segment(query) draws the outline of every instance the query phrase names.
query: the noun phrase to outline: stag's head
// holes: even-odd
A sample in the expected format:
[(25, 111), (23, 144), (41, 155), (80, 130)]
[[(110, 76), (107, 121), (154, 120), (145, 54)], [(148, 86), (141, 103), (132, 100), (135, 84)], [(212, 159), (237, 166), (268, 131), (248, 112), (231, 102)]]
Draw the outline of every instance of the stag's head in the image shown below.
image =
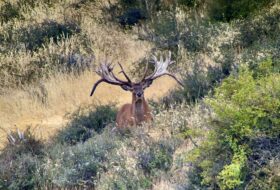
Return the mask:
[(123, 74), (126, 79), (125, 81), (118, 78), (113, 72), (114, 66), (110, 63), (105, 62), (100, 64), (101, 65), (97, 68), (96, 72), (101, 78), (101, 79), (97, 81), (94, 85), (92, 90), (90, 96), (92, 96), (96, 88), (101, 82), (105, 82), (113, 85), (117, 85), (121, 87), (123, 90), (130, 91), (134, 94), (137, 100), (143, 98), (144, 96), (144, 90), (150, 86), (153, 82), (156, 79), (162, 76), (166, 75), (171, 77), (177, 81), (182, 87), (184, 85), (172, 74), (167, 71), (167, 67), (173, 63), (175, 62), (171, 60), (171, 53), (170, 51), (168, 55), (164, 60), (162, 56), (161, 55), (159, 61), (155, 55), (152, 56), (152, 62), (154, 65), (154, 70), (152, 74), (148, 75), (147, 76), (148, 69), (148, 65), (146, 65), (146, 68), (143, 77), (141, 81), (136, 83), (132, 82), (128, 76), (125, 72), (121, 64), (119, 62), (118, 65), (119, 65), (121, 69), (121, 73)]

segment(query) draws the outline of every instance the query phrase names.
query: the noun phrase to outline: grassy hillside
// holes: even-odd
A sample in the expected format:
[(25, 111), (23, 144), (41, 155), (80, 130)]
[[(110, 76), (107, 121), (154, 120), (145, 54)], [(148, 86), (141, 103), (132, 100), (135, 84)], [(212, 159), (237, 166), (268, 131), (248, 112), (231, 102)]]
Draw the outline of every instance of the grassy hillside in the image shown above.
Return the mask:
[[(280, 186), (280, 55), (280, 6), (277, 0), (263, 0), (259, 1), (245, 0), (234, 1), (218, 0), (205, 1), (199, 0), (154, 0), (150, 1), (130, 0), (112, 0), (108, 1), (94, 0), (13, 0), (0, 2), (0, 137), (2, 149), (0, 155), (0, 189), (253, 189), (269, 189), (278, 190)], [(172, 51), (172, 59), (176, 61), (169, 69), (183, 81), (184, 88), (179, 88), (173, 80), (167, 77), (160, 78), (144, 92), (153, 111), (154, 119), (152, 126), (144, 125), (121, 131), (114, 130), (116, 113), (121, 104), (131, 102), (131, 94), (123, 91), (117, 87), (104, 84), (100, 86), (93, 97), (89, 97), (91, 87), (98, 77), (93, 71), (98, 64), (105, 59), (122, 63), (134, 80), (140, 79), (145, 64), (153, 54), (166, 53)]]

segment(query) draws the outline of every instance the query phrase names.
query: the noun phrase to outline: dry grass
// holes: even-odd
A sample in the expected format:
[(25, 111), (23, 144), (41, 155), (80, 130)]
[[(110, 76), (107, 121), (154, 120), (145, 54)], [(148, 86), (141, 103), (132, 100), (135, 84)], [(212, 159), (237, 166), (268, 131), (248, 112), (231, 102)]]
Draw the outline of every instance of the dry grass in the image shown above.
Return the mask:
[[(43, 4), (38, 4), (30, 10), (21, 12), (24, 18), (23, 20), (16, 20), (0, 25), (0, 33), (6, 36), (10, 31), (14, 32), (30, 26), (38, 26), (47, 20), (51, 20), (60, 23), (74, 22), (78, 24), (81, 29), (80, 33), (67, 37), (63, 37), (57, 42), (51, 41), (35, 52), (24, 51), (22, 42), (18, 41), (16, 34), (14, 41), (19, 50), (14, 49), (11, 53), (4, 54), (0, 56), (1, 65), (5, 68), (10, 65), (17, 73), (12, 73), (8, 70), (4, 70), (0, 73), (5, 75), (1, 79), (1, 84), (6, 88), (1, 88), (0, 103), (0, 127), (6, 131), (16, 129), (25, 130), (27, 126), (31, 126), (37, 136), (45, 139), (56, 132), (59, 128), (63, 127), (67, 120), (65, 116), (80, 107), (96, 104), (107, 104), (111, 102), (115, 102), (119, 105), (123, 103), (130, 102), (130, 94), (122, 91), (119, 87), (111, 86), (104, 84), (99, 87), (93, 97), (88, 97), (93, 84), (98, 78), (91, 70), (87, 70), (79, 74), (67, 73), (52, 70), (47, 78), (38, 76), (32, 84), (21, 84), (22, 78), (16, 78), (16, 74), (24, 75), (33, 69), (37, 73), (40, 72), (45, 73), (49, 71), (41, 70), (33, 67), (32, 62), (44, 63), (46, 66), (56, 64), (56, 57), (62, 56), (67, 60), (76, 54), (87, 57), (92, 55), (95, 59), (91, 66), (95, 65), (106, 58), (114, 62), (121, 62), (127, 69), (131, 69), (135, 66), (132, 64), (142, 59), (151, 51), (152, 45), (145, 41), (137, 40), (136, 36), (124, 32), (114, 25), (108, 26), (99, 21), (103, 18), (101, 10), (108, 5), (106, 1), (99, 1), (95, 3), (90, 3), (80, 9), (76, 9), (71, 5), (81, 2), (76, 0), (64, 2), (56, 2), (56, 6), (47, 7)], [(156, 97), (160, 97), (165, 93), (175, 84), (167, 79), (162, 79), (147, 91), (147, 98)], [(0, 138), (2, 145), (5, 141), (5, 133)], [(96, 14), (91, 14), (93, 10)], [(165, 84), (163, 88), (160, 84)], [(5, 48), (0, 45), (0, 48)]]
[[(10, 90), (0, 97), (0, 119), (1, 127), (6, 130), (18, 128), (23, 131), (28, 125), (36, 129), (35, 131), (40, 137), (45, 138), (53, 134), (67, 122), (65, 115), (72, 112), (82, 106), (86, 106), (94, 104), (98, 105), (102, 105), (115, 102), (119, 105), (130, 102), (131, 100), (131, 94), (122, 90), (120, 87), (104, 84), (100, 85), (92, 98), (89, 94), (93, 84), (98, 78), (96, 75), (89, 71), (87, 71), (79, 76), (62, 74), (58, 74), (50, 79), (40, 82), (40, 85), (36, 86), (30, 86), (25, 90)], [(165, 95), (175, 86), (175, 82), (171, 79), (167, 78), (162, 78), (154, 83), (146, 92), (146, 99), (157, 99)]]

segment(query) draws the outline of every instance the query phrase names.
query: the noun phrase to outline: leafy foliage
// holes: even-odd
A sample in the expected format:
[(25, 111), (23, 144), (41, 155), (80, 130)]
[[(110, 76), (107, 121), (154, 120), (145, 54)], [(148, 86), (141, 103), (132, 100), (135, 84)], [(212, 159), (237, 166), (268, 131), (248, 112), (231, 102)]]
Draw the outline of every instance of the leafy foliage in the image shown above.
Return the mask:
[[(153, 0), (149, 1), (129, 0), (110, 1), (88, 0), (66, 1), (40, 0), (13, 0), (0, 2), (0, 76), (1, 96), (8, 90), (22, 87), (35, 97), (47, 110), (51, 94), (43, 84), (39, 84), (37, 88), (32, 88), (43, 78), (52, 77), (51, 74), (63, 72), (63, 77), (67, 78), (69, 73), (75, 78), (84, 71), (90, 69), (96, 56), (97, 60), (105, 54), (113, 59), (123, 60), (127, 48), (132, 60), (138, 52), (133, 53), (129, 45), (139, 39), (150, 44), (153, 52), (169, 49), (176, 60), (175, 66), (183, 75), (184, 89), (176, 91), (159, 103), (154, 103), (155, 121), (147, 133), (145, 128), (132, 128), (121, 134), (111, 129), (116, 115), (116, 108), (110, 105), (97, 107), (94, 111), (90, 108), (81, 109), (69, 117), (70, 121), (64, 129), (58, 132), (54, 140), (44, 144), (26, 132), (24, 141), (12, 133), (15, 139), (3, 149), (0, 155), (0, 189), (138, 189), (151, 189), (157, 186), (160, 180), (166, 180), (169, 186), (165, 186), (161, 189), (211, 189), (279, 189), (280, 179), (279, 100), (280, 94), (279, 35), (279, 7), (268, 8), (276, 1), (270, 0), (253, 1), (249, 0), (232, 1), (226, 0)], [(184, 160), (186, 153), (191, 164)], [(181, 139), (179, 144), (174, 143), (174, 139)], [(243, 61), (249, 66), (240, 66)], [(209, 20), (222, 21), (227, 22), (209, 22)], [(268, 55), (272, 57), (264, 60)], [(55, 83), (56, 88), (60, 87)]]
[(279, 23), (280, 17), (279, 9), (274, 10), (273, 8), (271, 11), (267, 12), (266, 13), (263, 17), (257, 18), (248, 19), (241, 25), (239, 39), (240, 39), (240, 43), (243, 47), (247, 47), (251, 46), (255, 44), (263, 44), (268, 42), (277, 40), (280, 29)]
[[(244, 184), (246, 173), (247, 160), (251, 152), (250, 146), (254, 139), (264, 136), (271, 138), (279, 138), (280, 132), (279, 124), (280, 120), (279, 110), (280, 106), (279, 98), (280, 88), (279, 82), (280, 78), (279, 72), (274, 72), (273, 65), (270, 59), (259, 64), (258, 68), (252, 71), (247, 68), (242, 68), (238, 76), (233, 75), (224, 80), (221, 86), (216, 89), (213, 98), (208, 98), (208, 102), (212, 107), (217, 115), (217, 117), (213, 122), (213, 132), (209, 137), (208, 142), (203, 145), (197, 153), (203, 161), (206, 164), (198, 164), (202, 170), (200, 174), (203, 178), (202, 182), (209, 185), (214, 184), (218, 185), (221, 189), (233, 189), (239, 187)], [(224, 151), (223, 157), (224, 162), (219, 161), (219, 166), (214, 166), (218, 163), (214, 163), (215, 157), (220, 153), (219, 149)], [(218, 181), (214, 178), (218, 175)], [(209, 158), (209, 152), (211, 156)]]

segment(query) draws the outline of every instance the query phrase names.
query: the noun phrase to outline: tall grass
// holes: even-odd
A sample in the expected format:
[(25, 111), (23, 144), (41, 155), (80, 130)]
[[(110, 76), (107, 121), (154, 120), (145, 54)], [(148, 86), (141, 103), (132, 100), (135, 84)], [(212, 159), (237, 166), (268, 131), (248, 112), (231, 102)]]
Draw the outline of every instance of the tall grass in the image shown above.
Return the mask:
[[(270, 147), (278, 144), (278, 137), (268, 138), (256, 138), (248, 145), (254, 153), (245, 158), (244, 152), (235, 150), (234, 142), (221, 140), (205, 139), (213, 134), (213, 124), (218, 130), (225, 131), (232, 125), (219, 126), (212, 109), (203, 102), (206, 95), (210, 99), (214, 96), (218, 110), (226, 108), (228, 104), (219, 107), (225, 95), (214, 93), (218, 86), (238, 77), (239, 67), (244, 64), (255, 72), (262, 58), (270, 56), (273, 64), (278, 64), (279, 42), (276, 35), (279, 30), (277, 23), (279, 9), (276, 4), (271, 10), (246, 20), (238, 19), (229, 23), (211, 22), (211, 18), (207, 17), (203, 1), (178, 1), (178, 5), (171, 1), (142, 1), (120, 1), (80, 0), (52, 1), (13, 0), (9, 2), (0, 2), (0, 23), (0, 126), (6, 133), (2, 136), (4, 147), (0, 155), (0, 189), (60, 189), (90, 188), (103, 189), (187, 189), (237, 187), (248, 161), (250, 167), (257, 168), (257, 173), (250, 169), (245, 182), (260, 184), (264, 187), (275, 187), (279, 182), (277, 153), (273, 155), (274, 159), (263, 167), (256, 166), (252, 160), (261, 161), (266, 151), (275, 152), (279, 149)], [(144, 93), (151, 105), (155, 119), (149, 127), (145, 125), (119, 132), (114, 129), (115, 107), (131, 101), (131, 93), (123, 92), (120, 87), (104, 84), (99, 86), (92, 98), (88, 96), (93, 84), (99, 77), (93, 72), (97, 65), (106, 59), (115, 63), (121, 62), (133, 80), (137, 80), (143, 70), (141, 63), (148, 61), (150, 53), (171, 50), (176, 63), (169, 68), (170, 72), (180, 74), (185, 88), (176, 88), (176, 82), (166, 76), (155, 81)], [(147, 17), (139, 20), (129, 27), (121, 27), (118, 19), (132, 16), (131, 8), (143, 9)], [(265, 65), (259, 69), (262, 76), (255, 74), (253, 78), (263, 77), (267, 74)], [(25, 132), (24, 139), (22, 133), (8, 132), (13, 129), (24, 131), (28, 126), (30, 130)], [(227, 146), (229, 144), (235, 151), (235, 157)], [(193, 157), (195, 161), (186, 160), (186, 155)], [(238, 109), (225, 116), (235, 113), (241, 117)], [(242, 100), (251, 97), (247, 93)], [(120, 69), (116, 67), (115, 73), (119, 74)], [(261, 143), (265, 148), (255, 145)], [(8, 134), (10, 141), (5, 140)], [(260, 79), (259, 84), (265, 84)], [(218, 142), (224, 142), (220, 147)], [(244, 89), (248, 89), (245, 82)], [(267, 185), (266, 180), (272, 182)], [(258, 187), (251, 184), (252, 188)]]

